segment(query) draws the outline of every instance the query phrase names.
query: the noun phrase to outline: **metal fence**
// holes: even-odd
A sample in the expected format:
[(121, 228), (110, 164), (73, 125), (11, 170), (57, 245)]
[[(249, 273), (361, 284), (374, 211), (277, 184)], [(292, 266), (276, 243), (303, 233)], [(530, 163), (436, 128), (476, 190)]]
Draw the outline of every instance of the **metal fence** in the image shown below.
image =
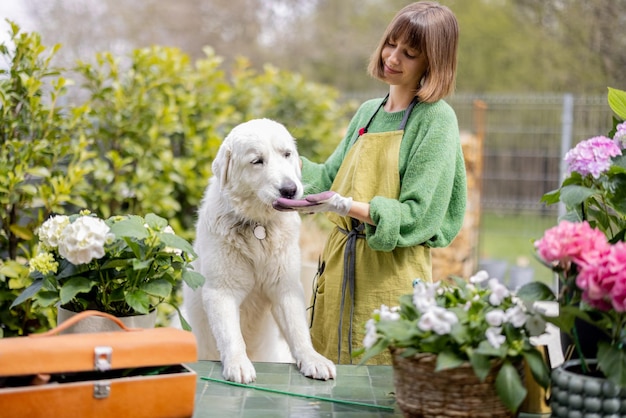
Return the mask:
[[(605, 96), (541, 95), (534, 94), (520, 95), (468, 95), (458, 94), (448, 100), (457, 113), (461, 130), (473, 132), (484, 130), (483, 161), (482, 208), (486, 211), (513, 213), (557, 214), (558, 206), (548, 207), (540, 201), (543, 194), (557, 188), (564, 174), (562, 163), (564, 154), (575, 144), (590, 137), (607, 134), (611, 126), (612, 114)], [(477, 102), (485, 105), (483, 119), (477, 118)]]
[[(540, 201), (543, 194), (557, 188), (563, 175), (562, 160), (565, 153), (575, 144), (590, 137), (607, 134), (611, 126), (612, 113), (608, 105), (606, 96), (576, 96), (569, 94), (457, 94), (447, 100), (456, 111), (461, 131), (476, 133), (482, 131), (484, 135), (483, 150), (483, 174), (481, 203), (483, 211), (497, 212), (507, 214), (523, 214), (528, 213), (555, 216), (559, 210), (557, 205), (547, 206)], [(361, 100), (383, 94), (353, 95), (349, 98)], [(484, 114), (480, 116), (481, 106)]]

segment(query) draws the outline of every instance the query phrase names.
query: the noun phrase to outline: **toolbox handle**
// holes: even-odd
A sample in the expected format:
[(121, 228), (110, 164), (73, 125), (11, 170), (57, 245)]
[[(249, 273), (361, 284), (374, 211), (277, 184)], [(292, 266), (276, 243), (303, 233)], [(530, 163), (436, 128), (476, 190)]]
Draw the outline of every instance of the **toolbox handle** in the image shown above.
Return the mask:
[(76, 324), (82, 320), (88, 317), (95, 316), (100, 316), (108, 319), (114, 322), (123, 330), (129, 332), (142, 330), (139, 328), (130, 328), (125, 325), (120, 319), (110, 314), (101, 311), (93, 310), (89, 310), (78, 313), (60, 324), (55, 328), (43, 333), (33, 334), (29, 335), (32, 337), (42, 337), (55, 335), (67, 329)]

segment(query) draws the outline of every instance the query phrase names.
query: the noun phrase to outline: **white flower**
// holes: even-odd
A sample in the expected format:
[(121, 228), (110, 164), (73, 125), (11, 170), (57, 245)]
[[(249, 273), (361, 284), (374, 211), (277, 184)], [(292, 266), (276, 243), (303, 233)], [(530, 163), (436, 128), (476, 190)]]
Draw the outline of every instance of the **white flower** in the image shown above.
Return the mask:
[(376, 330), (376, 325), (374, 319), (370, 319), (365, 323), (366, 333), (363, 342), (364, 348), (369, 349), (375, 344), (379, 337)]
[(422, 315), (417, 324), (420, 329), (424, 331), (431, 331), (431, 330), (437, 334), (442, 335), (449, 334), (453, 325), (457, 323), (458, 319), (454, 313), (438, 306), (434, 306)]
[(485, 314), (485, 318), (488, 324), (493, 327), (498, 327), (502, 325), (505, 321), (506, 320), (506, 316), (504, 311), (500, 309), (496, 309), (491, 311), (490, 311)]
[(519, 328), (523, 327), (527, 320), (527, 316), (525, 312), (521, 306), (516, 305), (506, 310), (506, 322), (511, 323), (514, 327)]
[(110, 242), (114, 237), (109, 228), (103, 220), (88, 216), (81, 216), (72, 223), (68, 224), (62, 231), (59, 242), (59, 254), (75, 265), (88, 263), (93, 259), (98, 259), (103, 257), (105, 253), (104, 248), (105, 243)]
[(440, 283), (429, 283), (419, 282), (415, 284), (413, 294), (413, 302), (418, 311), (422, 313), (429, 310), (436, 305), (436, 301), (435, 297)]
[(498, 327), (491, 327), (486, 330), (485, 335), (490, 345), (496, 349), (497, 349), (506, 341), (506, 337), (501, 334), (502, 328)]
[(387, 307), (384, 303), (381, 307), (379, 312), (380, 316), (380, 320), (396, 321), (400, 319), (399, 308), (400, 307), (392, 307), (391, 309)]
[(479, 271), (474, 275), (469, 278), (469, 282), (473, 284), (479, 284), (489, 279), (489, 275), (487, 271), (483, 270), (482, 270), (480, 271)]
[(505, 298), (509, 296), (509, 292), (507, 288), (503, 285), (497, 280), (497, 279), (493, 278), (489, 280), (488, 285), (492, 292), (489, 297), (489, 303), (494, 306), (499, 306)]
[(525, 326), (530, 336), (533, 337), (541, 335), (545, 333), (546, 329), (546, 322), (542, 316), (536, 314), (529, 317), (525, 324)]
[(48, 249), (53, 249), (58, 246), (60, 237), (63, 230), (70, 222), (69, 217), (64, 215), (59, 215), (48, 218), (40, 227), (38, 231), (39, 241)]

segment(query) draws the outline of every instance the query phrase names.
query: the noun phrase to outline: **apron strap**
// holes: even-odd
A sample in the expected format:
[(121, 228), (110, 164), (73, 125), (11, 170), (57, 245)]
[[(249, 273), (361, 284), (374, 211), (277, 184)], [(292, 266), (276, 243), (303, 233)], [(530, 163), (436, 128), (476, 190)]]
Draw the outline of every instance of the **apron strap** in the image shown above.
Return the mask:
[(357, 132), (357, 138), (364, 134), (368, 132), (368, 129), (378, 111), (382, 108), (387, 101), (389, 97), (389, 93), (388, 93), (373, 113), (365, 126), (366, 127), (360, 128)]
[(355, 283), (355, 267), (356, 245), (356, 239), (365, 237), (364, 231), (365, 225), (351, 217), (352, 225), (352, 229), (349, 231), (338, 227), (338, 230), (347, 236), (347, 241), (344, 253), (344, 271), (342, 285), (342, 289), (338, 330), (338, 356), (337, 363), (340, 363), (341, 350), (342, 344), (342, 334), (343, 316), (345, 304), (345, 299), (346, 289), (349, 288), (350, 304), (348, 342), (348, 350), (350, 357), (350, 363), (352, 363), (352, 335), (353, 323)]
[(410, 115), (418, 100), (418, 96), (414, 96), (412, 100), (407, 108), (405, 112), (402, 120), (398, 128), (398, 130), (404, 130)]

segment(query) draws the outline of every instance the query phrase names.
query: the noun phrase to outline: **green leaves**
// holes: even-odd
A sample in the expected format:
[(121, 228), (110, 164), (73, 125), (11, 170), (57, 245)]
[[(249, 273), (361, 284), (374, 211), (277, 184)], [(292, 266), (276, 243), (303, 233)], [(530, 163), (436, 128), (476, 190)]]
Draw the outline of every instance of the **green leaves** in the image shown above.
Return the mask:
[(62, 287), (59, 290), (60, 300), (60, 304), (62, 305), (66, 304), (76, 297), (80, 293), (87, 293), (97, 284), (86, 278), (82, 277), (72, 277), (64, 283)]
[(554, 293), (550, 287), (544, 283), (539, 281), (536, 281), (525, 284), (515, 294), (521, 299), (528, 305), (532, 305), (536, 301), (555, 301), (556, 297)]
[(531, 372), (532, 376), (539, 385), (544, 388), (548, 388), (550, 384), (550, 371), (546, 362), (546, 361), (542, 355), (538, 350), (526, 350), (521, 354), (523, 354), (524, 360), (528, 366), (528, 368)]
[(182, 278), (185, 283), (192, 289), (196, 289), (200, 287), (205, 282), (205, 277), (199, 273), (194, 271), (188, 270), (182, 274)]
[(522, 403), (527, 395), (527, 391), (520, 378), (519, 372), (509, 360), (503, 362), (502, 366), (499, 371), (496, 378), (495, 385), (496, 391), (505, 406), (512, 411), (516, 411)]
[(620, 345), (611, 344), (605, 341), (603, 341), (598, 344), (598, 352), (597, 356), (598, 366), (607, 378), (609, 380), (616, 385), (622, 387), (626, 387), (626, 350)]
[(142, 217), (135, 215), (129, 215), (121, 220), (108, 219), (107, 223), (110, 228), (112, 233), (119, 238), (134, 238), (139, 240), (147, 238), (149, 234), (145, 226), (146, 221)]
[(609, 87), (608, 88), (608, 102), (611, 108), (617, 116), (619, 116), (622, 120), (626, 120), (626, 92), (624, 91)]

